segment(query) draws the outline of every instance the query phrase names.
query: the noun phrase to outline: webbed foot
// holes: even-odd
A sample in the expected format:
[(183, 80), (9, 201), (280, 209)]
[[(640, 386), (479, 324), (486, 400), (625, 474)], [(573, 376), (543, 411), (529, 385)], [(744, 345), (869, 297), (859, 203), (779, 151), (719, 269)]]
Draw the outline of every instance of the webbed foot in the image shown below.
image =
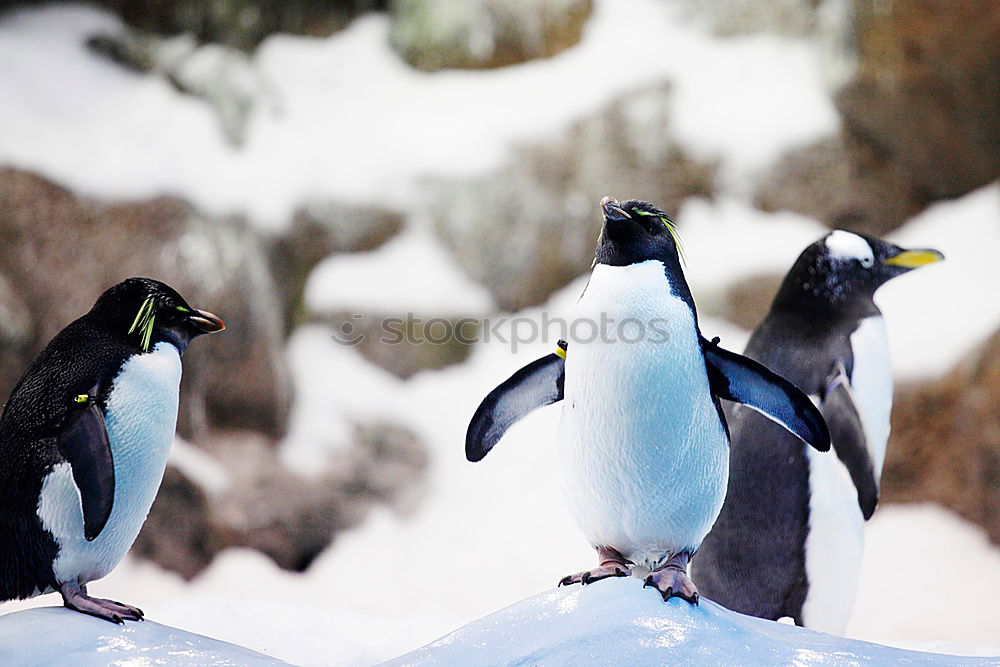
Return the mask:
[(86, 594), (86, 587), (73, 582), (60, 584), (59, 591), (63, 598), (64, 606), (70, 609), (119, 624), (123, 624), (125, 620), (140, 621), (145, 616), (141, 609), (133, 606), (111, 600), (91, 597)]
[(690, 557), (685, 552), (672, 557), (660, 568), (650, 573), (644, 581), (644, 587), (653, 587), (659, 591), (664, 601), (668, 600), (672, 597), (679, 597), (695, 605), (699, 603), (699, 594), (693, 582), (687, 574), (686, 569)]
[(630, 576), (629, 561), (617, 551), (608, 547), (598, 547), (598, 554), (601, 559), (600, 564), (595, 568), (567, 576), (560, 580), (558, 586), (566, 586), (578, 583), (589, 584), (605, 578)]

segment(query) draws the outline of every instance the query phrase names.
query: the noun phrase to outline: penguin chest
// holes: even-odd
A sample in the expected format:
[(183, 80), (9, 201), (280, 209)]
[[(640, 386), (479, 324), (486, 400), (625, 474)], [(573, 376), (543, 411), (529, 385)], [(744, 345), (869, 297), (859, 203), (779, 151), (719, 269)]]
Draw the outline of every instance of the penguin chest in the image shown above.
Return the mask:
[[(576, 311), (576, 332), (570, 345), (566, 365), (564, 411), (559, 436), (566, 490), (572, 511), (593, 545), (613, 547), (637, 564), (652, 568), (676, 552), (697, 549), (722, 507), (728, 474), (728, 440), (710, 394), (706, 370), (690, 306), (672, 294), (661, 262), (651, 261), (624, 267), (597, 266)], [(601, 332), (591, 339), (582, 335), (583, 322), (596, 323)]]
[(819, 452), (806, 445), (802, 445), (809, 464), (809, 527), (804, 548), (806, 577), (809, 585), (800, 611), (806, 627), (836, 634), (844, 633), (854, 602), (861, 563), (865, 522), (857, 500), (857, 493), (847, 468), (833, 452)]
[[(809, 530), (805, 547), (805, 565), (809, 587), (802, 608), (802, 617), (807, 627), (837, 634), (843, 633), (853, 607), (863, 551), (865, 521), (857, 500), (857, 490), (846, 467), (839, 458), (804, 446), (809, 465)], [(877, 480), (880, 476), (889, 433), (893, 386), (884, 320), (880, 315), (863, 320), (850, 338), (853, 361), (850, 386)]]
[(85, 540), (81, 499), (68, 463), (57, 464), (43, 481), (38, 513), (44, 527), (52, 533), (60, 549), (52, 568), (58, 582), (74, 580), (84, 583), (105, 576), (120, 562), (136, 538), (149, 511), (162, 479), (177, 420), (181, 363), (177, 349), (169, 343), (159, 343), (150, 352), (130, 357), (122, 366), (114, 381), (106, 403), (105, 421), (114, 464), (115, 490), (111, 514), (103, 530), (92, 542)]
[(853, 362), (851, 377), (851, 388), (862, 424), (877, 480), (881, 475), (890, 428), (890, 419), (893, 391), (892, 371), (884, 319), (880, 315), (864, 319), (850, 337)]

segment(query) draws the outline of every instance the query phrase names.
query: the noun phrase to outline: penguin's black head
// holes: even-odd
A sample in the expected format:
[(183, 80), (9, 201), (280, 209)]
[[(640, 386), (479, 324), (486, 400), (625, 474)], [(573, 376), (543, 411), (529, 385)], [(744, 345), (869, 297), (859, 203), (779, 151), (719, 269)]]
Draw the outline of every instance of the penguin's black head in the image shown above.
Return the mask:
[(812, 244), (803, 251), (785, 279), (776, 301), (807, 297), (818, 298), (836, 305), (850, 307), (855, 304), (863, 307), (871, 303), (876, 290), (888, 280), (921, 266), (943, 260), (943, 253), (930, 249), (908, 250), (883, 240), (867, 235), (836, 229)]
[(174, 289), (162, 282), (147, 278), (134, 277), (117, 284), (107, 290), (100, 296), (88, 315), (116, 334), (127, 338), (129, 343), (144, 352), (148, 351), (159, 342), (170, 342), (183, 352), (190, 341), (199, 335), (221, 331), (226, 327), (220, 318), (209, 312), (192, 308)]
[(607, 195), (600, 203), (604, 223), (597, 246), (595, 263), (622, 266), (650, 260), (659, 260), (669, 267), (679, 267), (680, 247), (674, 224), (663, 211), (649, 203), (638, 200), (619, 201)]

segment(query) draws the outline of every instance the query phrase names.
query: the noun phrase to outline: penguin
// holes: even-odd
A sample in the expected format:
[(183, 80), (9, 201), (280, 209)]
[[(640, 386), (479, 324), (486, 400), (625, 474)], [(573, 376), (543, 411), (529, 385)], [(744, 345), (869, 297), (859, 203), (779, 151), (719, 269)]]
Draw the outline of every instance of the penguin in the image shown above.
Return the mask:
[(191, 339), (226, 328), (217, 315), (192, 308), (176, 291), (164, 283), (146, 278), (130, 278), (106, 290), (89, 311), (59, 332), (39, 354), (14, 389), (0, 416), (0, 600), (22, 599), (56, 591), (70, 609), (121, 624), (126, 620), (142, 620), (143, 612), (133, 605), (88, 596), (86, 584), (106, 576), (123, 558), (137, 536), (159, 488), (176, 425), (182, 356)]
[(735, 611), (772, 620), (788, 617), (801, 626), (842, 635), (853, 606), (860, 566), (864, 526), (875, 510), (889, 430), (893, 387), (884, 320), (873, 298), (881, 284), (912, 269), (944, 259), (937, 250), (908, 250), (869, 236), (837, 229), (805, 248), (788, 272), (765, 319), (753, 333), (744, 354), (791, 380), (818, 405), (828, 425), (835, 455), (818, 456), (795, 439), (740, 406), (728, 406), (732, 442), (727, 500), (715, 525), (704, 542), (692, 575), (708, 597)]
[[(487, 395), (469, 423), (465, 454), (471, 462), (482, 460), (512, 424), (536, 407), (562, 401), (562, 416), (557, 440), (566, 495), (577, 524), (598, 554), (598, 566), (563, 578), (559, 585), (586, 584), (610, 577), (646, 574), (643, 586), (656, 588), (664, 601), (676, 596), (696, 605), (700, 594), (686, 572), (688, 564), (715, 520), (724, 500), (729, 462), (729, 438), (720, 399), (738, 401), (762, 413), (817, 449), (829, 450), (829, 435), (819, 410), (795, 386), (757, 362), (727, 350), (701, 336), (695, 305), (683, 273), (676, 229), (664, 212), (646, 201), (604, 198), (600, 205), (603, 223), (590, 279), (575, 307), (574, 323), (605, 323), (607, 327), (595, 335), (583, 334), (523, 368)], [(587, 326), (572, 326), (569, 331), (584, 331)]]

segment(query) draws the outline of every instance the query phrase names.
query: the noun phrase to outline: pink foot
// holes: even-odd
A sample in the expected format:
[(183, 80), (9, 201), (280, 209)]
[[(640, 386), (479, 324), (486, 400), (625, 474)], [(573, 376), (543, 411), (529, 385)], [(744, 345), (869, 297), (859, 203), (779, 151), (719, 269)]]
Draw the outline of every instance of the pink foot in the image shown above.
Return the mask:
[(91, 597), (86, 594), (86, 587), (73, 582), (60, 584), (59, 590), (67, 608), (100, 618), (119, 624), (123, 624), (125, 620), (139, 621), (143, 619), (144, 614), (139, 608), (111, 600)]
[(654, 587), (660, 592), (664, 602), (673, 597), (679, 597), (697, 606), (699, 599), (699, 594), (693, 582), (686, 572), (689, 556), (685, 552), (672, 557), (660, 568), (650, 573), (644, 581), (644, 587)]
[(616, 550), (608, 547), (598, 547), (598, 554), (601, 560), (598, 567), (567, 576), (560, 580), (558, 586), (565, 586), (577, 583), (588, 584), (605, 578), (630, 576), (629, 566), (630, 562)]

